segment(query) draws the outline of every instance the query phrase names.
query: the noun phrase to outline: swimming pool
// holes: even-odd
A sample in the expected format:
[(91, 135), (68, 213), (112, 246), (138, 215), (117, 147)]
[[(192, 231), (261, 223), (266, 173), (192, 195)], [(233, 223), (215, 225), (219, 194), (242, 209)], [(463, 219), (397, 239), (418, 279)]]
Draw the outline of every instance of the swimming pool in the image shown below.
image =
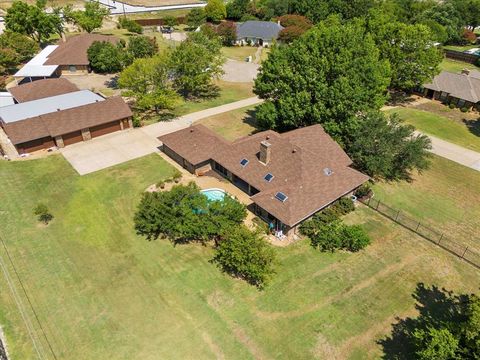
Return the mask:
[(215, 188), (211, 188), (213, 189), (206, 189), (201, 191), (208, 199), (210, 201), (223, 201), (224, 198), (226, 193), (225, 192), (224, 190)]

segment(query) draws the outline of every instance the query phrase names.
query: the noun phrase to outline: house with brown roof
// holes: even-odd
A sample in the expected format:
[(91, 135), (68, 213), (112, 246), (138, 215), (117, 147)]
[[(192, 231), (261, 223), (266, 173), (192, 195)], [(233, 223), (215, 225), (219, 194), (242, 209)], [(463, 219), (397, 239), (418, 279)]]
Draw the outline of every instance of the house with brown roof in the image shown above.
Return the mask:
[(432, 82), (424, 85), (424, 95), (429, 98), (442, 101), (442, 102), (455, 105), (460, 108), (475, 109), (480, 110), (480, 72), (478, 71), (464, 69), (461, 74), (443, 71), (432, 80)]
[(79, 91), (76, 85), (64, 78), (50, 78), (35, 81), (16, 86), (9, 89), (10, 94), (12, 95), (16, 103), (20, 103), (49, 97), (67, 93)]
[(196, 125), (158, 138), (162, 143), (162, 151), (191, 173), (202, 174), (210, 168), (227, 179), (248, 194), (253, 202), (253, 211), (268, 223), (270, 227), (290, 237), (296, 234), (301, 223), (340, 198), (351, 193), (370, 178), (351, 167), (352, 161), (337, 143), (318, 125), (303, 128), (281, 134), (273, 131), (265, 131), (229, 142), (202, 125)]
[[(105, 98), (88, 90), (79, 90), (63, 82), (50, 81), (59, 79), (41, 80), (11, 89), (13, 95), (21, 100), (16, 104), (0, 107), (0, 126), (20, 154), (30, 153), (36, 151), (53, 147), (62, 147), (103, 135), (132, 127), (132, 113), (129, 107), (121, 97), (115, 97)], [(43, 92), (38, 88), (42, 83), (46, 84)], [(32, 89), (40, 90), (38, 93), (31, 93)], [(55, 84), (60, 85), (56, 89)]]

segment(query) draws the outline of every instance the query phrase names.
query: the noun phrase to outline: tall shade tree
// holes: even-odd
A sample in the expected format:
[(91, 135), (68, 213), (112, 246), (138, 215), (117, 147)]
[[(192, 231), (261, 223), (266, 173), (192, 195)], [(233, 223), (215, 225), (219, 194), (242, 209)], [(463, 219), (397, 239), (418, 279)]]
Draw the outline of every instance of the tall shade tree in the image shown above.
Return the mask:
[(59, 14), (58, 9), (55, 9), (53, 13), (46, 13), (45, 10), (46, 0), (38, 0), (34, 5), (30, 5), (24, 2), (15, 0), (7, 11), (5, 18), (5, 25), (7, 30), (28, 36), (40, 43), (44, 42), (49, 39), (52, 34), (61, 34), (63, 30), (63, 22)]
[(27, 36), (9, 31), (7, 31), (0, 35), (0, 48), (4, 49), (7, 48), (13, 50), (16, 54), (18, 63), (24, 62), (28, 60), (34, 56), (40, 49), (40, 48), (36, 42)]
[(367, 23), (368, 30), (372, 35), (380, 51), (380, 56), (385, 59), (390, 63), (391, 71), (391, 87), (408, 91), (431, 80), (439, 71), (439, 66), (443, 58), (443, 54), (438, 48), (434, 46), (434, 36), (428, 27), (422, 24), (408, 25), (385, 18), (384, 22), (373, 20)]
[(205, 7), (205, 11), (207, 20), (214, 22), (219, 22), (224, 19), (225, 19), (227, 14), (226, 11), (226, 7), (223, 1), (224, 0), (208, 0), (207, 4)]
[(438, 3), (434, 6), (429, 8), (422, 12), (417, 12), (418, 15), (415, 18), (416, 22), (434, 21), (444, 27), (447, 33), (447, 43), (455, 43), (460, 41), (465, 22), (461, 20), (462, 15), (460, 14), (452, 3), (447, 2), (445, 3)]
[(358, 169), (372, 177), (389, 180), (410, 180), (412, 170), (423, 170), (428, 168), (430, 155), (428, 151), (431, 147), (430, 139), (424, 135), (415, 135), (413, 126), (403, 124), (396, 114), (388, 117), (383, 112), (373, 111), (359, 116), (358, 124), (352, 136), (346, 143), (347, 152)]
[(119, 45), (115, 45), (109, 42), (105, 41), (94, 41), (87, 51), (87, 55), (91, 67), (95, 72), (102, 73), (114, 73), (122, 70), (125, 62), (125, 57), (122, 50)]
[(101, 5), (99, 2), (93, 1), (89, 1), (85, 3), (85, 7), (84, 11), (80, 10), (73, 10), (71, 5), (66, 6), (63, 11), (66, 19), (71, 22), (84, 31), (90, 33), (95, 30), (101, 28), (104, 18), (109, 14), (109, 10)]
[(248, 15), (248, 11), (250, 4), (250, 0), (230, 0), (227, 4), (226, 6), (227, 18), (231, 20), (241, 20), (247, 13)]
[(202, 25), (206, 22), (206, 17), (205, 10), (202, 8), (193, 8), (188, 14), (186, 18), (186, 24), (191, 28), (195, 29)]
[(373, 40), (360, 22), (350, 22), (344, 25), (335, 19), (329, 21), (318, 25), (290, 46), (274, 47), (267, 60), (263, 63), (255, 83), (254, 92), (267, 101), (259, 107), (257, 118), (261, 127), (282, 130), (286, 130), (318, 123), (323, 124), (328, 133), (340, 140), (348, 133), (357, 113), (371, 109), (378, 109), (385, 103), (387, 87), (389, 83), (390, 73), (388, 62), (380, 59), (379, 52)]
[(219, 38), (210, 38), (201, 32), (190, 33), (187, 39), (174, 49), (171, 55), (171, 69), (175, 89), (185, 98), (200, 97), (207, 97), (215, 94), (217, 89), (212, 81), (219, 77), (223, 72), (222, 66), (224, 59), (221, 53), (221, 44)]

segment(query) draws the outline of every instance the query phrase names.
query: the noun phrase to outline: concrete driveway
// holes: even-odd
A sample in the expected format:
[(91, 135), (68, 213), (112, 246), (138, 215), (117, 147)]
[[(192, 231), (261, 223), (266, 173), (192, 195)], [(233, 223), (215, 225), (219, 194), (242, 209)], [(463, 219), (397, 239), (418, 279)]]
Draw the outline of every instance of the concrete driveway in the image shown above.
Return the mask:
[(130, 129), (132, 130), (121, 131), (106, 135), (84, 142), (71, 145), (60, 150), (63, 155), (70, 163), (80, 175), (83, 175), (99, 170), (156, 152), (160, 142), (153, 137), (147, 135), (139, 129)]
[(222, 77), (223, 80), (229, 82), (253, 82), (257, 76), (258, 71), (260, 66), (252, 62), (242, 62), (230, 59), (227, 59), (223, 66), (224, 74)]

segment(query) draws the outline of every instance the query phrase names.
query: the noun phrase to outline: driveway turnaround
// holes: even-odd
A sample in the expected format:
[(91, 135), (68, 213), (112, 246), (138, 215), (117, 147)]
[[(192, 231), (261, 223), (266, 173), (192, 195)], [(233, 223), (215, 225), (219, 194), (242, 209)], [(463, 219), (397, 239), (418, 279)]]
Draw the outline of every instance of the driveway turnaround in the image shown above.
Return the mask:
[(224, 74), (222, 77), (223, 80), (229, 82), (253, 82), (257, 76), (260, 65), (252, 62), (243, 62), (230, 59), (227, 59), (223, 66)]
[(227, 104), (186, 115), (175, 119), (171, 121), (157, 123), (141, 128), (130, 129), (109, 134), (84, 142), (74, 144), (61, 149), (60, 150), (65, 158), (80, 175), (88, 174), (100, 170), (159, 151), (158, 147), (162, 144), (157, 139), (157, 137), (176, 131), (189, 126), (195, 122), (204, 118), (241, 108), (251, 106), (259, 103), (263, 101), (255, 97), (250, 98)]

